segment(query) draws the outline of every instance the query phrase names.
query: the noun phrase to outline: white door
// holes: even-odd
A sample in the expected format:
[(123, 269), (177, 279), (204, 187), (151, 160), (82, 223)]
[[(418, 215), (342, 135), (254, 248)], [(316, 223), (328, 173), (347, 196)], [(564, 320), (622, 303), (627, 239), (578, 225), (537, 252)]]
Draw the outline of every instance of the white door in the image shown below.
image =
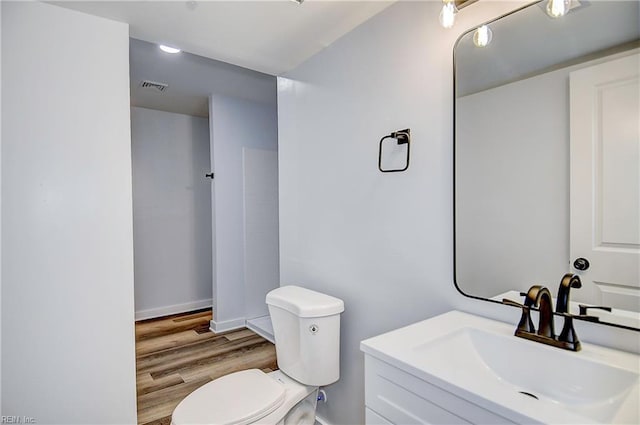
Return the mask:
[(576, 300), (634, 311), (640, 311), (640, 88), (639, 84), (640, 54), (631, 55), (570, 73), (570, 149), (571, 153), (570, 214), (570, 260), (572, 265), (577, 258), (586, 258), (591, 266), (583, 271), (573, 270), (581, 275), (583, 288), (573, 293)]

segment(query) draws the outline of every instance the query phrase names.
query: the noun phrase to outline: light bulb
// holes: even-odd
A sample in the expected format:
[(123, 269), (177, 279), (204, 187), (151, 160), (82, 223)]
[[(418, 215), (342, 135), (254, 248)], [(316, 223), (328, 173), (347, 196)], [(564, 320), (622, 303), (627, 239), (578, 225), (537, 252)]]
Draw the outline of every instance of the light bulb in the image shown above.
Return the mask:
[(492, 31), (487, 25), (483, 25), (477, 29), (474, 33), (473, 38), (473, 43), (478, 47), (485, 47), (491, 42), (492, 38)]
[(176, 48), (164, 45), (159, 45), (159, 48), (163, 51), (167, 53), (174, 54), (181, 52), (181, 50)]
[(454, 25), (455, 19), (455, 14), (457, 13), (457, 9), (453, 0), (445, 1), (445, 2), (439, 16), (439, 21), (441, 25), (445, 28), (450, 28)]
[(563, 16), (567, 13), (569, 9), (571, 4), (571, 0), (548, 0), (546, 11), (549, 16), (553, 18), (558, 18)]

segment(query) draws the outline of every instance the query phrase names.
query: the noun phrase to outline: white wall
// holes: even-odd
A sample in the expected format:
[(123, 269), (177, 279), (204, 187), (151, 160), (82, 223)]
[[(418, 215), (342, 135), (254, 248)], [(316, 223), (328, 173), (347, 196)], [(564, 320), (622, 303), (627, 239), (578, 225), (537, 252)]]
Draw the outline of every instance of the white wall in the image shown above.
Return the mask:
[(526, 291), (532, 284), (544, 284), (554, 288), (569, 269), (569, 106), (568, 69), (563, 69), (457, 99), (456, 112), (457, 139), (456, 146), (456, 197), (462, 201), (456, 203), (457, 225), (457, 283), (470, 294), (489, 297), (511, 290)]
[(42, 3), (2, 2), (2, 282), (2, 415), (27, 415), (42, 423), (136, 423), (135, 391), (132, 215), (128, 75), (128, 26)]
[[(342, 298), (346, 302), (341, 329), (341, 380), (327, 388), (329, 403), (319, 405), (319, 414), (334, 424), (364, 423), (363, 356), (358, 347), (360, 340), (455, 308), (514, 323), (521, 315), (516, 308), (465, 298), (453, 288), (453, 123), (452, 48), (457, 37), (466, 30), (523, 5), (525, 1), (481, 1), (459, 12), (454, 30), (445, 30), (437, 24), (440, 2), (401, 2), (394, 4), (282, 78), (278, 82), (280, 230), (281, 284), (297, 284)], [(381, 174), (377, 169), (377, 143), (384, 134), (408, 127), (412, 128), (411, 167), (404, 173)], [(582, 340), (634, 351), (638, 351), (636, 333), (584, 322), (574, 324)]]
[[(319, 406), (319, 414), (335, 424), (364, 423), (363, 357), (359, 350), (360, 340), (435, 315), (456, 307), (482, 311), (505, 309), (507, 318), (515, 322), (519, 315), (517, 311), (463, 298), (453, 286), (452, 185), (452, 49), (457, 36), (467, 28), (517, 7), (524, 2), (495, 3), (482, 1), (461, 12), (454, 30), (445, 30), (437, 24), (440, 2), (402, 2), (394, 4), (279, 80), (279, 112), (280, 266), (282, 284), (298, 284), (342, 298), (346, 302), (342, 320), (340, 381), (328, 388), (328, 404)], [(407, 127), (412, 128), (411, 166), (405, 173), (382, 174), (377, 169), (378, 141), (382, 136)]]
[[(160, 50), (156, 44), (130, 38), (131, 62), (131, 105), (204, 117), (208, 116), (208, 98), (210, 93), (240, 98), (251, 101), (276, 105), (276, 77), (186, 52), (179, 55), (168, 55)], [(156, 92), (140, 88), (140, 82), (145, 79), (169, 83), (170, 89), (160, 97)]]
[[(251, 294), (264, 300), (264, 295), (250, 287), (245, 287), (244, 225), (243, 156), (243, 148), (277, 150), (277, 108), (273, 105), (260, 103), (214, 94), (210, 99), (210, 127), (213, 150), (212, 155), (215, 173), (214, 188), (215, 219), (214, 280), (214, 319), (211, 324), (214, 331), (222, 331), (233, 327), (244, 326), (246, 315), (245, 295)], [(278, 250), (278, 243), (276, 239), (273, 243), (273, 249)]]
[[(572, 270), (569, 254), (569, 188), (570, 178), (569, 77), (571, 72), (617, 57), (629, 55), (631, 50), (584, 62), (460, 98), (457, 102), (456, 182), (458, 199), (466, 202), (457, 202), (457, 283), (468, 294), (491, 297), (509, 290), (526, 291), (533, 283), (555, 287), (563, 274)], [(574, 298), (590, 303), (588, 292), (574, 291)]]
[[(2, 102), (0, 102), (0, 319), (2, 316), (2, 242), (1, 244), (2, 236), (2, 117)], [(2, 367), (0, 366), (0, 412), (2, 412)], [(2, 364), (2, 327), (0, 324), (0, 365)], [(2, 46), (2, 32), (0, 29), (0, 58), (1, 58)], [(0, 82), (2, 79), (2, 74), (1, 59), (0, 60)], [(2, 8), (0, 5), (0, 22), (2, 22)], [(2, 84), (0, 84), (0, 100), (2, 91), (1, 89)]]
[(149, 109), (133, 107), (131, 111), (133, 182), (133, 209), (135, 292), (136, 319), (154, 317), (211, 306), (212, 288), (211, 180), (204, 176), (211, 171), (208, 119)]
[(265, 301), (266, 295), (269, 291), (279, 286), (279, 261), (278, 236), (279, 232), (278, 219), (278, 180), (277, 151), (264, 149), (244, 148), (243, 150), (244, 240), (245, 317), (249, 319), (268, 315), (268, 309)]

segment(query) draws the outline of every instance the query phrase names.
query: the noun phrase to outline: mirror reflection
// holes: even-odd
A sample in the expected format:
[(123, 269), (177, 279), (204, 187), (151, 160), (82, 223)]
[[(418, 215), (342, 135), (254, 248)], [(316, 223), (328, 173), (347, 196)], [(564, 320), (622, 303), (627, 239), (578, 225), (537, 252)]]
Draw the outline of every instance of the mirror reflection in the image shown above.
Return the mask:
[(571, 1), (565, 15), (553, 17), (546, 1), (535, 3), (464, 34), (455, 46), (455, 283), (464, 294), (499, 301), (506, 297), (521, 302), (523, 292), (536, 283), (556, 291), (565, 272), (579, 274), (583, 287), (571, 291), (571, 312), (579, 315), (579, 304), (606, 308), (587, 310), (600, 321), (640, 329), (640, 1)]

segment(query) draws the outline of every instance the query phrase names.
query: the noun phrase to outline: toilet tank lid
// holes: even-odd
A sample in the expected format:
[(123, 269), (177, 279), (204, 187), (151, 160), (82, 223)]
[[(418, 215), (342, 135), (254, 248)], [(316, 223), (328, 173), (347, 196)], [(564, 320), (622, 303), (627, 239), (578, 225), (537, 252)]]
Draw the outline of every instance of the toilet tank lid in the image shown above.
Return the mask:
[(338, 314), (344, 311), (344, 303), (341, 299), (298, 286), (290, 285), (277, 288), (269, 292), (266, 297), (266, 304), (284, 309), (300, 317), (320, 317)]

